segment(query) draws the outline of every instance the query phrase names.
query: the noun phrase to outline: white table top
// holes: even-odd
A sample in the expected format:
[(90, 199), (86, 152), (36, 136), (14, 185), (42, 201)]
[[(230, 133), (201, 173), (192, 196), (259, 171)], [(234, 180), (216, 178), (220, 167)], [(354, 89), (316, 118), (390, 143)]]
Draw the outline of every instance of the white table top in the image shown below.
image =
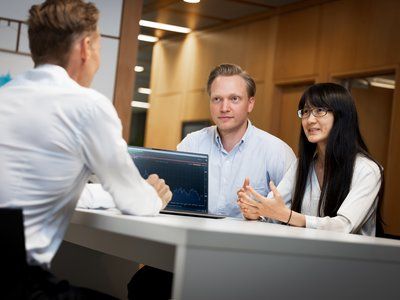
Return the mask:
[(214, 219), (169, 215), (160, 215), (153, 217), (145, 217), (122, 215), (114, 211), (76, 209), (71, 222), (76, 225), (87, 226), (94, 229), (110, 232), (129, 237), (133, 237), (178, 246), (219, 248), (243, 251), (272, 252), (312, 256), (319, 255), (352, 259), (362, 259), (395, 263), (400, 263), (400, 241), (380, 238), (369, 237), (351, 234), (345, 234), (312, 229), (298, 228), (255, 221), (245, 221), (231, 218), (219, 219)]

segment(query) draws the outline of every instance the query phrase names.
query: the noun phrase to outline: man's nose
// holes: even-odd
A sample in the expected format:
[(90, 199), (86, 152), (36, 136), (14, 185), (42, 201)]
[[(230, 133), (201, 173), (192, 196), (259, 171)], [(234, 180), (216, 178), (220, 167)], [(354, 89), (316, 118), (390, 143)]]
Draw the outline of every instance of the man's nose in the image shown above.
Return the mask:
[(222, 100), (220, 110), (224, 112), (229, 111), (230, 109), (230, 104), (228, 99), (223, 99), (223, 102)]

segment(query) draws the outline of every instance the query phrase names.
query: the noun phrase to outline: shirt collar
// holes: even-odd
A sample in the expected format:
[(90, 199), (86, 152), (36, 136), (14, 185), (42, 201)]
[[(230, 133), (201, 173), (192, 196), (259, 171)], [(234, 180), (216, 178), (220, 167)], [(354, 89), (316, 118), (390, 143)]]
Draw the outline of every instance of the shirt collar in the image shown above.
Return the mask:
[(60, 84), (64, 86), (68, 83), (73, 86), (77, 86), (81, 87), (77, 82), (72, 79), (64, 68), (60, 66), (52, 64), (44, 64), (36, 67), (32, 70), (35, 77), (40, 80), (41, 78), (45, 78), (47, 79), (49, 75), (54, 84)]
[[(254, 127), (249, 119), (248, 118), (247, 128), (245, 133), (241, 139), (239, 143), (239, 151), (243, 151), (243, 147), (244, 148), (247, 141), (250, 137), (252, 133)], [(220, 150), (223, 149), (222, 141), (217, 129), (217, 126), (214, 126), (214, 140), (217, 146)]]

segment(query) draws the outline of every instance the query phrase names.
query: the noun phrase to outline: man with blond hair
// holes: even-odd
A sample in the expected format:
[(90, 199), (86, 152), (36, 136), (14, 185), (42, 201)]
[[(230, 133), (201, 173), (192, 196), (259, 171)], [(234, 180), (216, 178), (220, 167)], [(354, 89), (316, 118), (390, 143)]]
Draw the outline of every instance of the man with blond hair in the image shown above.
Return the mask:
[(209, 96), (210, 114), (215, 125), (190, 134), (177, 146), (178, 150), (192, 152), (208, 154), (210, 167), (209, 172), (209, 212), (238, 218), (243, 217), (237, 203), (237, 193), (247, 178), (259, 193), (266, 196), (269, 192), (269, 180), (279, 183), (290, 166), (295, 161), (295, 156), (292, 150), (286, 143), (274, 136), (254, 126), (249, 119), (249, 115), (255, 107), (256, 84), (252, 77), (238, 65), (230, 64), (222, 64), (217, 66), (210, 72), (206, 88)]
[(91, 3), (87, 3), (82, 0), (48, 0), (39, 5), (33, 5), (29, 12), (28, 29), (31, 54), (36, 67), (16, 78), (0, 89), (0, 150), (3, 165), (0, 185), (4, 195), (0, 199), (0, 207), (15, 207), (23, 209), (28, 269), (27, 297), (37, 297), (41, 299), (100, 299), (109, 297), (87, 289), (71, 287), (66, 281), (58, 281), (48, 270), (52, 260), (62, 241), (73, 211), (90, 175), (95, 174), (106, 191), (112, 196), (117, 208), (124, 213), (139, 215), (154, 215), (167, 205), (172, 196), (168, 186), (155, 175), (150, 176), (147, 181), (142, 178), (129, 156), (126, 144), (121, 135), (122, 127), (114, 107), (108, 99), (89, 87), (100, 63), (100, 36), (97, 24), (99, 16), (98, 9)]
[[(207, 91), (210, 97), (210, 112), (215, 125), (190, 134), (176, 147), (180, 151), (203, 153), (209, 155), (209, 197), (208, 208), (210, 213), (239, 218), (243, 217), (237, 202), (237, 191), (244, 185), (252, 184), (258, 192), (266, 196), (269, 191), (269, 181), (280, 182), (286, 172), (295, 159), (292, 149), (285, 143), (276, 137), (255, 127), (249, 120), (249, 115), (255, 104), (256, 84), (249, 74), (236, 65), (232, 64), (221, 64), (213, 69), (210, 73), (207, 84)], [(145, 299), (150, 298), (169, 299), (172, 293), (172, 273), (151, 267), (146, 265), (138, 271), (128, 285), (129, 299)], [(150, 289), (154, 281), (161, 282), (157, 289)], [(255, 220), (259, 217), (251, 215)]]

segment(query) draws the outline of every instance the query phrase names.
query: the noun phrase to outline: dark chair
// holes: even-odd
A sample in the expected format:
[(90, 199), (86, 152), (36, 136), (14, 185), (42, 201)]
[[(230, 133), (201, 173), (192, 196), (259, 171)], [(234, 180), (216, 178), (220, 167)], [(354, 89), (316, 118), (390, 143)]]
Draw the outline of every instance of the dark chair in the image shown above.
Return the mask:
[(6, 208), (0, 208), (0, 275), (0, 294), (2, 299), (26, 299), (26, 283), (27, 269), (25, 243), (22, 209)]

